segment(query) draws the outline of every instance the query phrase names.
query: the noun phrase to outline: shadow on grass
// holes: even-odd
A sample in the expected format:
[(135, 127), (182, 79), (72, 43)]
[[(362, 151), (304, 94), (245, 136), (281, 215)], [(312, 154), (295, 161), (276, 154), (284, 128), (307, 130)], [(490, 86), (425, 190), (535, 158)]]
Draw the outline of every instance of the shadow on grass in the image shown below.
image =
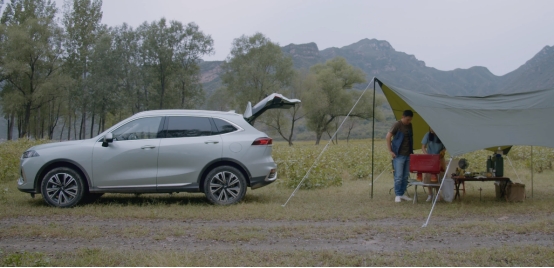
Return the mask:
[(171, 194), (173, 195), (165, 194), (166, 195), (158, 194), (142, 194), (138, 195), (132, 194), (106, 194), (90, 205), (107, 205), (130, 206), (140, 206), (163, 205), (191, 205), (195, 206), (200, 205), (212, 205), (202, 194), (195, 195)]
[[(77, 205), (81, 207), (86, 206), (135, 206), (139, 207), (148, 206), (171, 205), (196, 206), (213, 206), (202, 193), (194, 194), (180, 194), (105, 194), (93, 203), (84, 203)], [(255, 195), (249, 195), (247, 194), (239, 204), (250, 203), (268, 203), (271, 201), (267, 197)], [(50, 207), (42, 198), (40, 194), (33, 199), (28, 200), (27, 202), (30, 206), (39, 207)]]

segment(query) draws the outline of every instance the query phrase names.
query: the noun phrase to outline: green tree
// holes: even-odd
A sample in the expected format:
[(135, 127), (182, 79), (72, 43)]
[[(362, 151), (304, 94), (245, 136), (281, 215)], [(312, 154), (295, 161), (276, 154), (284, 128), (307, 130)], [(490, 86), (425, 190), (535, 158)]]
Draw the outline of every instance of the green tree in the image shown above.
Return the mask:
[[(316, 133), (316, 144), (319, 144), (323, 133), (331, 131), (333, 127), (332, 123), (340, 116), (346, 116), (360, 95), (360, 92), (352, 90), (353, 85), (365, 82), (365, 74), (359, 69), (353, 68), (344, 58), (338, 57), (328, 61), (323, 64), (317, 64), (310, 69), (310, 72), (316, 76), (317, 86), (308, 90), (303, 100), (303, 105), (306, 110), (307, 127)], [(365, 94), (353, 111), (350, 116), (368, 119), (372, 117), (372, 98), (371, 94)]]
[(56, 14), (57, 9), (54, 3), (50, 0), (40, 0), (36, 1), (32, 0), (11, 0), (6, 6), (1, 18), (0, 23), (6, 26), (22, 25), (27, 19), (44, 19), (53, 20)]
[(174, 73), (177, 66), (173, 60), (174, 54), (174, 50), (178, 42), (176, 37), (171, 33), (175, 32), (175, 27), (176, 21), (169, 22), (172, 24), (168, 27), (166, 19), (163, 18), (159, 21), (155, 21), (149, 24), (145, 21), (137, 30), (141, 36), (142, 42), (141, 51), (144, 55), (145, 63), (143, 67), (147, 69), (152, 76), (155, 77), (156, 85), (154, 85), (154, 93), (158, 100), (158, 104), (156, 108), (160, 109), (164, 108), (164, 99), (166, 92), (170, 87), (170, 76)]
[(289, 86), (294, 76), (294, 72), (292, 58), (284, 56), (278, 44), (272, 42), (260, 32), (252, 36), (242, 36), (234, 40), (232, 49), (229, 56), (222, 66), (224, 72), (222, 76), (222, 83), (235, 98), (234, 106), (241, 105), (245, 105), (249, 101), (255, 104), (261, 100), (267, 95), (281, 90)]
[(122, 26), (115, 27), (112, 32), (114, 45), (117, 61), (115, 74), (118, 76), (118, 91), (123, 97), (122, 101), (128, 105), (125, 112), (132, 114), (146, 110), (148, 110), (148, 81), (147, 70), (143, 67), (145, 60), (140, 48), (140, 34), (131, 27), (124, 23)]
[(13, 131), (17, 117), (19, 120), (19, 115), (21, 111), (21, 105), (24, 101), (19, 91), (18, 91), (9, 83), (0, 82), (2, 89), (0, 93), (0, 103), (2, 107), (2, 112), (4, 116), (8, 121), (7, 130), (8, 134), (7, 136), (7, 140), (13, 140)]
[(90, 79), (96, 83), (91, 84), (91, 90), (95, 93), (91, 97), (91, 102), (94, 109), (91, 111), (93, 115), (91, 121), (91, 136), (94, 135), (93, 131), (95, 123), (95, 115), (98, 115), (98, 127), (96, 135), (105, 130), (106, 117), (109, 112), (115, 113), (117, 109), (125, 110), (127, 105), (118, 84), (119, 80), (118, 66), (120, 65), (120, 60), (121, 56), (118, 52), (114, 45), (114, 37), (109, 29), (104, 28), (100, 33), (94, 45), (94, 50), (91, 56), (91, 61), (90, 68), (91, 72)]
[(10, 85), (5, 88), (8, 92), (3, 93), (3, 101), (18, 102), (18, 105), (12, 106), (11, 113), (17, 113), (19, 137), (31, 136), (31, 127), (35, 128), (35, 135), (39, 133), (38, 129), (44, 130), (40, 123), (41, 117), (39, 112), (32, 123), (32, 113), (37, 111), (43, 105), (52, 101), (52, 97), (57, 95), (52, 92), (59, 89), (63, 79), (60, 73), (62, 32), (55, 22), (56, 9), (55, 4), (48, 0), (13, 0), (6, 7), (1, 19), (0, 54), (0, 80), (4, 80)]
[[(266, 114), (262, 115), (260, 120), (271, 129), (281, 136), (284, 140), (288, 142), (289, 146), (293, 146), (294, 132), (297, 122), (305, 116), (305, 111), (302, 107), (302, 102), (289, 109), (284, 110), (280, 109), (266, 112)], [(317, 85), (316, 76), (312, 74), (302, 71), (298, 71), (292, 80), (291, 85), (280, 92), (289, 98), (297, 98), (303, 100), (306, 94), (310, 89), (314, 89)]]
[(157, 108), (161, 109), (169, 107), (191, 107), (196, 105), (193, 100), (198, 100), (201, 95), (201, 86), (199, 82), (199, 72), (198, 61), (201, 56), (209, 54), (213, 52), (213, 41), (209, 35), (205, 35), (201, 32), (196, 24), (190, 23), (186, 26), (177, 21), (169, 21), (168, 23), (164, 17), (159, 21), (155, 21), (149, 24), (145, 21), (137, 30), (140, 35), (142, 44), (141, 49), (144, 59), (144, 66), (145, 67), (155, 83), (150, 87), (154, 89), (149, 96), (157, 98)]
[[(101, 7), (102, 5), (102, 0), (66, 0), (64, 4), (63, 25), (64, 23), (66, 37), (64, 40), (64, 47), (66, 51), (65, 68), (64, 72), (68, 73), (76, 82), (76, 90), (71, 94), (76, 98), (80, 113), (79, 139), (86, 139), (86, 131), (87, 113), (90, 111), (94, 115), (94, 108), (90, 97), (95, 94), (91, 87), (92, 82), (90, 78), (90, 74), (91, 56), (94, 50), (94, 45), (99, 35), (99, 32), (102, 27), (101, 23), (102, 15)], [(70, 110), (77, 110), (76, 107), (71, 107)]]
[(199, 26), (191, 21), (185, 28), (178, 29), (181, 33), (181, 39), (176, 49), (176, 60), (180, 66), (176, 76), (178, 83), (179, 97), (180, 103), (178, 107), (184, 109), (198, 107), (204, 100), (204, 94), (200, 80), (200, 68), (198, 63), (203, 55), (210, 55), (214, 53), (213, 44), (213, 39), (199, 30)]
[(211, 110), (227, 111), (232, 110), (231, 102), (228, 100), (232, 100), (233, 98), (232, 94), (224, 87), (221, 87), (217, 89), (209, 96), (206, 107)]

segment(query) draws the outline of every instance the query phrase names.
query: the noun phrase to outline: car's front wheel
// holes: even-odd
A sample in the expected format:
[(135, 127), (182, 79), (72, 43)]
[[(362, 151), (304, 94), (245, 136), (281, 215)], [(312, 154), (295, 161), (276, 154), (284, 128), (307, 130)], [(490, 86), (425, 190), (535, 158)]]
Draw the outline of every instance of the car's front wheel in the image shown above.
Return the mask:
[(242, 200), (245, 195), (247, 187), (244, 175), (236, 168), (229, 166), (220, 166), (209, 172), (204, 181), (204, 192), (209, 201), (215, 204), (222, 205), (227, 205), (234, 204)]
[(43, 198), (47, 204), (57, 207), (65, 208), (77, 205), (83, 198), (85, 190), (85, 186), (80, 174), (71, 168), (64, 167), (60, 167), (50, 170), (44, 177), (41, 184), (41, 191)]

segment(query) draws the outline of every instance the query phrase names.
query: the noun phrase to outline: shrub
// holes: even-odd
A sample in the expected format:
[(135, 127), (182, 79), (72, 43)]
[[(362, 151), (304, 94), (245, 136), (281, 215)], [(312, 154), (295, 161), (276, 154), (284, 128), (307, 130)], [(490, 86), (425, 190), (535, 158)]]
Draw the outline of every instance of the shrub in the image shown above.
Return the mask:
[[(19, 252), (15, 252), (2, 257), (0, 262), (1, 266), (8, 267), (19, 267), (23, 266), (32, 267), (44, 267), (51, 266), (49, 258), (45, 257), (43, 253)], [(2, 253), (0, 250), (0, 257)]]
[[(371, 142), (358, 140), (336, 145), (330, 145), (313, 168), (308, 176), (301, 185), (301, 189), (311, 189), (324, 188), (332, 186), (341, 186), (345, 179), (371, 179)], [(288, 188), (296, 188), (315, 161), (323, 149), (325, 145), (314, 146), (312, 142), (297, 142), (294, 146), (290, 147), (283, 143), (275, 143), (273, 150), (273, 156), (278, 166), (278, 175), (282, 185)], [(380, 141), (375, 143), (375, 166), (374, 173), (379, 174), (386, 169), (390, 169), (391, 164), (389, 156), (383, 142)]]
[(0, 144), (0, 182), (5, 182), (16, 181), (19, 177), (19, 170), (20, 158), (23, 153), (28, 149), (33, 146), (50, 142), (52, 141), (47, 140), (35, 140), (22, 139), (14, 141), (8, 141)]

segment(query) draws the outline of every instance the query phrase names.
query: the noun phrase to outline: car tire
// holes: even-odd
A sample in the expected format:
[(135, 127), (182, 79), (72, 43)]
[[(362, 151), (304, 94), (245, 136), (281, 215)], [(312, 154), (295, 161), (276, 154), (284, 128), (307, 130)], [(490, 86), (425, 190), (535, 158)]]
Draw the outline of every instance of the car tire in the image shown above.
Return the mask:
[(236, 168), (229, 166), (219, 166), (210, 171), (207, 175), (204, 181), (204, 192), (207, 198), (211, 203), (219, 205), (231, 205), (240, 202), (246, 194), (247, 185), (243, 174)]
[(59, 167), (51, 170), (44, 176), (41, 185), (41, 192), (44, 200), (49, 205), (62, 208), (67, 208), (75, 206), (83, 199), (85, 191), (85, 185), (80, 174), (71, 168), (65, 167)]

